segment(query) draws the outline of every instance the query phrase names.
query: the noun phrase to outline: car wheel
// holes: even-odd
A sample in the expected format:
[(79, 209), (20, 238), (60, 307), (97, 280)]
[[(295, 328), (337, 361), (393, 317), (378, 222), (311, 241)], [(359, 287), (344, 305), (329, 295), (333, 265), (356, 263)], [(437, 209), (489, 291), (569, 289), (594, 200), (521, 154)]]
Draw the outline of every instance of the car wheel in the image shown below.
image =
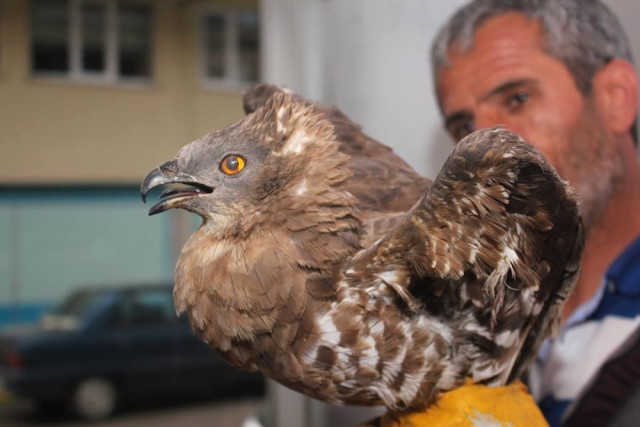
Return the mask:
[(117, 401), (117, 391), (113, 383), (105, 378), (91, 377), (82, 380), (76, 385), (71, 402), (74, 411), (83, 418), (89, 420), (97, 420), (106, 418), (114, 412)]

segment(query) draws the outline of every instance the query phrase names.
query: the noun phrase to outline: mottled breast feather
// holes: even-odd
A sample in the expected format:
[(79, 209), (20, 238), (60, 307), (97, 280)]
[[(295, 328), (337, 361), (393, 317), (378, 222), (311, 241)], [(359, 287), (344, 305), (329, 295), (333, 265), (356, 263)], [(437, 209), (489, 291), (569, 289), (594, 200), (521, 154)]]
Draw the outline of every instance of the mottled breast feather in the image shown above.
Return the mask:
[[(512, 132), (498, 128), (476, 131), (456, 145), (433, 183), (417, 174), (389, 148), (372, 139), (335, 107), (316, 104), (275, 86), (259, 85), (250, 88), (243, 99), (247, 116), (239, 122), (188, 144), (171, 163), (171, 172), (157, 170), (144, 182), (189, 182), (195, 189), (178, 200), (164, 205), (182, 207), (203, 216), (204, 222), (184, 247), (176, 270), (175, 299), (178, 312), (187, 312), (194, 331), (232, 365), (242, 369), (258, 369), (286, 386), (327, 402), (386, 406), (395, 411), (426, 408), (443, 392), (463, 384), (466, 378), (490, 385), (503, 385), (521, 375), (545, 338), (553, 333), (564, 303), (577, 278), (584, 237), (575, 194), (538, 151)], [(236, 178), (222, 176), (213, 162), (230, 153), (246, 157), (246, 170)]]

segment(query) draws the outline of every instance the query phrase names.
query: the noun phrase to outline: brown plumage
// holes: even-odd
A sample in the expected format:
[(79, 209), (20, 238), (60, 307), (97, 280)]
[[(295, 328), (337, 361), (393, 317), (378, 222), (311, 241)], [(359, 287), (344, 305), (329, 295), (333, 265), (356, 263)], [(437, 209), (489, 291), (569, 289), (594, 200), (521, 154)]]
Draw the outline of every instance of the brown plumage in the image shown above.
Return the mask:
[(149, 173), (142, 186), (143, 197), (155, 186), (180, 183), (181, 187), (166, 190), (151, 214), (178, 207), (200, 214), (204, 221), (184, 247), (176, 271), (175, 300), (178, 311), (187, 313), (194, 330), (228, 362), (239, 369), (259, 370), (291, 388), (332, 403), (385, 405), (393, 410), (423, 409), (442, 392), (462, 384), (466, 377), (487, 384), (504, 384), (521, 374), (545, 337), (550, 335), (578, 273), (583, 237), (575, 196), (537, 151), (514, 134), (498, 128), (475, 132), (456, 146), (433, 184), (418, 175), (388, 148), (368, 137), (337, 109), (315, 104), (273, 86), (258, 85), (245, 94), (245, 119), (186, 145), (175, 158)]

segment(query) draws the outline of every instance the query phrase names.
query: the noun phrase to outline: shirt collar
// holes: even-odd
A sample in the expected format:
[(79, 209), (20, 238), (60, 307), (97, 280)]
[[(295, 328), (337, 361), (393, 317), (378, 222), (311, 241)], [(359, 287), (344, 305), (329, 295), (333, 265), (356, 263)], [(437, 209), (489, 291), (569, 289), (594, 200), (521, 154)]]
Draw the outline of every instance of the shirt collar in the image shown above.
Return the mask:
[[(616, 259), (609, 268), (595, 294), (587, 301), (579, 306), (569, 317), (563, 326), (558, 338), (562, 340), (562, 334), (567, 328), (587, 320), (597, 309), (607, 289), (614, 291), (618, 291), (624, 294), (632, 294), (637, 295), (640, 291), (640, 235)], [(551, 343), (551, 339), (546, 339), (542, 345), (538, 354), (538, 359), (543, 361), (547, 359)]]
[(608, 286), (612, 287), (611, 291), (616, 291), (624, 295), (631, 295), (635, 296), (640, 295), (640, 237), (637, 237), (632, 244), (627, 247), (616, 259), (607, 271), (606, 276)]

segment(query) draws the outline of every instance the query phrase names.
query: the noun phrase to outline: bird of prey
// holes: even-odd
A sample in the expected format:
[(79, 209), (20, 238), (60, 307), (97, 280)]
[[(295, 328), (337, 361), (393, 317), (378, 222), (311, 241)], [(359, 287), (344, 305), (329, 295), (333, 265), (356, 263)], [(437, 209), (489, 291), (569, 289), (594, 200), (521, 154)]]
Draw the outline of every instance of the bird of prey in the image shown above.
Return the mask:
[(231, 365), (244, 370), (259, 370), (286, 386), (327, 402), (339, 404), (384, 405), (394, 411), (425, 409), (441, 393), (463, 384), (467, 378), (479, 384), (502, 385), (520, 376), (542, 342), (551, 333), (578, 274), (583, 235), (575, 194), (536, 150), (515, 134), (499, 127), (475, 132), (456, 145), (433, 183), (419, 175), (387, 147), (369, 137), (336, 108), (312, 103), (286, 90), (264, 84), (249, 88), (243, 101), (247, 115), (238, 122), (187, 144), (175, 157), (152, 171), (140, 186), (144, 200), (153, 187), (165, 188), (150, 215), (179, 207), (200, 215), (204, 221), (185, 244), (176, 268), (174, 295), (177, 311), (187, 313), (194, 331)]

